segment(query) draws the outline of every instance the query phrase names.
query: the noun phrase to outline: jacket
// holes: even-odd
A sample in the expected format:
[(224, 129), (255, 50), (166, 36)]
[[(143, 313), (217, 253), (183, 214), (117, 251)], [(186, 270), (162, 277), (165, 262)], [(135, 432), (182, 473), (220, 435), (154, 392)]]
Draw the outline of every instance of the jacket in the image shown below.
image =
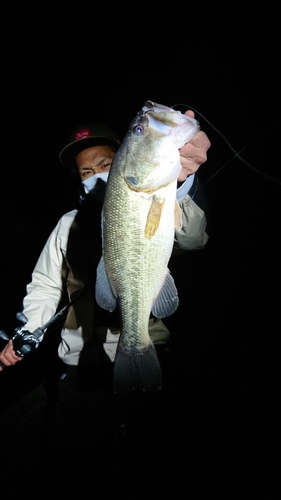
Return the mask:
[[(101, 213), (103, 197), (97, 189), (98, 196), (93, 189), (85, 198), (84, 202), (79, 209), (75, 209), (62, 216), (48, 238), (33, 270), (30, 283), (26, 286), (26, 294), (24, 298), (22, 311), (27, 320), (24, 329), (31, 332), (48, 322), (60, 308), (63, 300), (70, 301), (79, 293), (84, 290), (83, 294), (69, 307), (61, 332), (61, 341), (58, 347), (58, 355), (67, 365), (87, 364), (92, 362), (100, 340), (98, 332), (104, 331), (101, 341), (106, 342), (106, 335), (111, 336), (112, 332), (118, 331), (118, 321), (116, 313), (107, 313), (100, 310), (95, 300), (94, 291), (95, 276), (96, 268), (102, 253), (101, 236)], [(202, 249), (209, 239), (206, 230), (207, 221), (205, 211), (195, 202), (198, 185), (197, 179), (187, 194), (179, 202), (182, 212), (182, 230), (175, 231), (174, 254), (190, 250)], [(156, 343), (166, 342), (169, 337), (169, 331), (161, 320), (150, 319), (149, 329), (152, 340)]]

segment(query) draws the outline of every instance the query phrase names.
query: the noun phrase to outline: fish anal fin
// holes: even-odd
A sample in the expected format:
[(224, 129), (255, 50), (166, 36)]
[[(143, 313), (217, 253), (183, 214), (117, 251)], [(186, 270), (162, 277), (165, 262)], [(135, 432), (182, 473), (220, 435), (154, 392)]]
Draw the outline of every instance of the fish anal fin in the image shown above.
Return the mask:
[(168, 269), (167, 271), (166, 278), (160, 291), (154, 302), (152, 308), (152, 312), (155, 317), (159, 318), (163, 318), (171, 315), (175, 312), (177, 308), (179, 303), (178, 292), (173, 278)]

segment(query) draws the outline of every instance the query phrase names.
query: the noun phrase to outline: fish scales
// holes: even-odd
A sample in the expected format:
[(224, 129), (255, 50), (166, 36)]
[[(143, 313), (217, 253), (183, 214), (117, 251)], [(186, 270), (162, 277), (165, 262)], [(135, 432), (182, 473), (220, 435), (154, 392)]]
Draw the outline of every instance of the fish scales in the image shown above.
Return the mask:
[(177, 308), (179, 300), (175, 284), (168, 267), (174, 241), (175, 221), (175, 211), (179, 213), (179, 208), (176, 199), (177, 178), (180, 172), (179, 149), (198, 132), (199, 125), (197, 121), (165, 106), (147, 101), (130, 125), (129, 129), (113, 161), (107, 183), (102, 218), (103, 254), (97, 270), (96, 298), (99, 305), (110, 311), (118, 307), (120, 315), (120, 335), (114, 365), (114, 391), (121, 393), (128, 392), (139, 387), (146, 392), (156, 392), (162, 387), (162, 373), (155, 348), (149, 336), (148, 325), (151, 314), (160, 318), (173, 314)]

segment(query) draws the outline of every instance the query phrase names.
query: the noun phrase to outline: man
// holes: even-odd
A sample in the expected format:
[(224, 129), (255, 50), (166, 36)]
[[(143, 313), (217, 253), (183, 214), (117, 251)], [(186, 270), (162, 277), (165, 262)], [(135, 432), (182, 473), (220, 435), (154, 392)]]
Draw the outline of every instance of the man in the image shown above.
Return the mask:
[[(23, 315), (26, 319), (26, 323), (23, 327), (24, 331), (31, 332), (47, 322), (65, 302), (79, 296), (69, 308), (61, 333), (61, 341), (58, 348), (58, 354), (65, 367), (84, 367), (98, 365), (100, 358), (100, 343), (109, 357), (113, 362), (118, 340), (118, 317), (100, 311), (95, 301), (94, 292), (95, 272), (101, 253), (101, 212), (106, 182), (111, 165), (120, 142), (116, 134), (108, 125), (100, 123), (82, 124), (72, 133), (67, 144), (59, 155), (60, 161), (72, 170), (79, 179), (80, 199), (81, 207), (63, 215), (50, 235), (33, 270), (31, 282), (27, 286), (27, 293), (23, 300)], [(183, 223), (181, 231), (175, 231), (174, 253), (203, 248), (209, 239), (206, 230), (207, 223), (204, 208), (199, 206), (202, 194), (196, 172), (206, 160), (210, 142), (205, 133), (200, 131), (191, 141), (181, 148), (180, 153), (182, 169), (178, 179), (177, 198), (181, 207)], [(164, 344), (169, 339), (169, 332), (163, 321), (150, 318), (149, 332), (154, 344)], [(15, 354), (11, 339), (0, 354), (0, 360), (3, 365), (10, 366), (23, 359)], [(187, 115), (194, 117), (193, 111), (186, 111)]]

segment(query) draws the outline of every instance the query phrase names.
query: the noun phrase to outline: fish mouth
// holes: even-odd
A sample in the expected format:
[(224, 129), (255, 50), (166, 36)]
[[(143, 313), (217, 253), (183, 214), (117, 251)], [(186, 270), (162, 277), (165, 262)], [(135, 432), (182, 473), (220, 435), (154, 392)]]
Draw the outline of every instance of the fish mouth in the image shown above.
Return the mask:
[(183, 120), (190, 123), (196, 130), (196, 133), (200, 128), (200, 124), (195, 118), (188, 116), (184, 114), (180, 111), (164, 105), (155, 102), (150, 100), (144, 102), (142, 109), (139, 114), (142, 116), (149, 114), (155, 120), (168, 126), (175, 126), (179, 124), (179, 122)]
[(157, 106), (158, 107), (162, 107), (162, 105), (156, 106), (158, 105), (154, 102), (150, 100), (146, 100), (148, 101), (145, 101), (143, 105), (142, 110), (144, 110), (145, 113), (149, 112), (151, 109)]
[(144, 106), (150, 107), (154, 107), (155, 106), (155, 102), (151, 101), (152, 100), (148, 100), (144, 102)]
[(161, 112), (168, 111), (172, 111), (172, 109), (171, 108), (161, 104), (154, 102), (150, 100), (148, 100), (144, 102), (142, 109), (143, 114), (150, 113), (148, 112), (155, 111), (163, 111)]

